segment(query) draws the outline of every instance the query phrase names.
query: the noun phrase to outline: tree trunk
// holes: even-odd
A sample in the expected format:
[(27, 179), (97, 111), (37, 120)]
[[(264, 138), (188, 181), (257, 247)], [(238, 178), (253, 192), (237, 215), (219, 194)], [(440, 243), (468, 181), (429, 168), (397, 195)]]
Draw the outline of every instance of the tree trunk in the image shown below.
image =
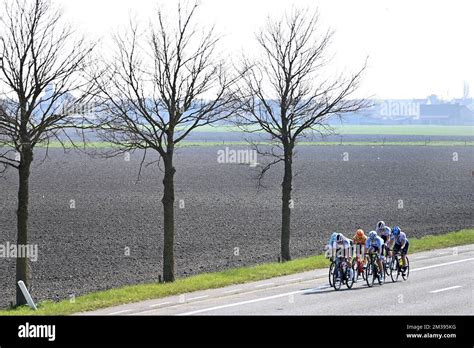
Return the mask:
[(174, 226), (174, 203), (175, 199), (174, 194), (174, 179), (175, 169), (173, 166), (173, 149), (168, 150), (167, 156), (164, 162), (165, 171), (163, 180), (164, 190), (162, 201), (164, 212), (164, 241), (163, 264), (163, 280), (166, 282), (173, 282), (175, 278), (174, 243), (174, 235), (175, 231)]
[[(26, 245), (28, 242), (28, 220), (29, 214), (28, 210), (29, 200), (29, 183), (30, 169), (33, 158), (33, 154), (31, 148), (27, 148), (22, 150), (20, 166), (19, 167), (19, 179), (18, 198), (17, 221), (17, 246), (19, 251), (21, 245)], [(16, 265), (16, 305), (19, 306), (26, 304), (26, 300), (23, 295), (18, 285), (18, 281), (22, 280), (28, 289), (29, 286), (28, 259), (27, 257), (18, 257), (17, 254)]]
[(284, 176), (282, 184), (282, 215), (281, 238), (281, 260), (282, 262), (291, 260), (290, 249), (290, 234), (291, 212), (290, 203), (291, 205), (292, 177), (292, 149), (285, 149), (285, 157)]

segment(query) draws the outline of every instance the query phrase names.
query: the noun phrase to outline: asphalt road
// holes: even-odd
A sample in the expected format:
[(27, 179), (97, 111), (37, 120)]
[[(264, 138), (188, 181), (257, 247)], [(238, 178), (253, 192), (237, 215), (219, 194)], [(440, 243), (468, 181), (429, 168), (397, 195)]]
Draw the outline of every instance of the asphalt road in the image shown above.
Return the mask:
[(389, 281), (381, 286), (376, 283), (372, 288), (368, 288), (365, 282), (361, 278), (350, 291), (344, 287), (338, 292), (328, 286), (327, 269), (308, 272), (256, 282), (197, 292), (120, 306), (81, 314), (90, 315), (346, 315), (360, 315), (364, 314), (385, 315), (474, 315), (474, 244), (465, 246), (437, 250), (409, 255), (411, 268), (410, 276), (407, 281), (399, 280), (396, 284)]

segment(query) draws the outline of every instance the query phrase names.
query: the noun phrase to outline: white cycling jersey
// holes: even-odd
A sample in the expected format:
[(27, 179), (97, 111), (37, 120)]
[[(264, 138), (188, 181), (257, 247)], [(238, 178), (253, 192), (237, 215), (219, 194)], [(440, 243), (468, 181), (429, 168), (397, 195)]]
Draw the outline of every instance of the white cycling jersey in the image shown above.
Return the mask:
[(345, 249), (350, 247), (351, 241), (351, 240), (344, 236), (343, 236), (341, 241), (339, 242), (335, 241), (331, 243), (331, 241), (329, 244), (330, 248), (335, 249), (339, 248), (343, 248)]
[(393, 241), (394, 239), (395, 243), (396, 244), (401, 245), (405, 244), (406, 240), (407, 242), (408, 240), (405, 233), (404, 232), (400, 232), (400, 233), (396, 238), (392, 233), (390, 240)]
[(386, 236), (388, 240), (389, 236), (390, 238), (391, 232), (391, 228), (387, 226), (383, 227), (385, 228), (380, 229), (376, 229), (377, 234), (380, 236)]

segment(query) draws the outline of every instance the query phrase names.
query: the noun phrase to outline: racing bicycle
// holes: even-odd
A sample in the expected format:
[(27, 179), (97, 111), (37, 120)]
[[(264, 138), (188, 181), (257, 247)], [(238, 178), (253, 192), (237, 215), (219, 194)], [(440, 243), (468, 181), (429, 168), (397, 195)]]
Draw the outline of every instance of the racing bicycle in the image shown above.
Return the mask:
[(379, 257), (378, 254), (374, 253), (370, 253), (368, 257), (369, 257), (369, 261), (366, 268), (365, 273), (365, 279), (367, 283), (368, 287), (372, 287), (374, 284), (376, 277), (380, 286), (383, 284), (383, 280), (381, 276), (381, 271), (379, 270), (378, 261)]
[(390, 266), (390, 276), (392, 280), (392, 282), (396, 282), (401, 274), (403, 280), (407, 280), (409, 276), (410, 268), (408, 256), (405, 256), (406, 260), (406, 267), (404, 271), (403, 270), (402, 259), (403, 261), (403, 259), (399, 250), (398, 252), (397, 252), (393, 255), (392, 260)]
[(354, 283), (354, 273), (352, 268), (348, 264), (344, 256), (339, 256), (331, 263), (329, 275), (331, 279), (331, 267), (332, 269), (332, 282), (330, 279), (330, 283), (337, 292), (341, 287), (344, 283), (348, 289), (351, 289)]

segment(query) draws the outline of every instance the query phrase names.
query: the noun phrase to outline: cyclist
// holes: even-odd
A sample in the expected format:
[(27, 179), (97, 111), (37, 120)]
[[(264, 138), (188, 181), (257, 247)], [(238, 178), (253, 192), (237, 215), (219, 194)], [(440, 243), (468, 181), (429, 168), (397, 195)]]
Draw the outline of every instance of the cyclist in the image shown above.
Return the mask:
[(361, 260), (359, 265), (359, 272), (362, 272), (365, 264), (365, 259), (363, 256), (365, 253), (365, 246), (367, 239), (367, 237), (362, 229), (358, 229), (352, 239), (355, 246), (356, 261)]
[(327, 258), (331, 258), (332, 254), (332, 250), (333, 244), (334, 243), (336, 242), (338, 233), (337, 232), (333, 232), (330, 237), (327, 244), (324, 249), (326, 252), (327, 250)]
[(378, 255), (379, 256), (377, 260), (378, 266), (380, 271), (379, 275), (383, 281), (384, 277), (384, 269), (382, 263), (381, 255), (384, 243), (382, 237), (378, 236), (376, 231), (371, 231), (369, 234), (367, 241), (365, 246), (368, 254), (374, 253)]
[(379, 221), (376, 226), (376, 230), (375, 230), (379, 236), (383, 239), (384, 243), (383, 249), (382, 252), (382, 256), (387, 255), (385, 256), (390, 256), (390, 254), (388, 246), (390, 239), (391, 234), (391, 230), (389, 226), (386, 226), (385, 222), (383, 221)]
[(344, 252), (344, 256), (348, 264), (351, 268), (350, 251), (353, 241), (345, 237), (342, 233), (333, 232), (325, 249), (329, 249), (331, 260), (335, 260), (336, 253)]
[(403, 264), (402, 272), (406, 272), (406, 264), (407, 266), (406, 256), (408, 252), (409, 245), (409, 241), (404, 232), (402, 232), (398, 226), (395, 226), (392, 231), (390, 241), (390, 246), (394, 245), (393, 246), (393, 252), (395, 253), (400, 252), (402, 259), (402, 266)]

